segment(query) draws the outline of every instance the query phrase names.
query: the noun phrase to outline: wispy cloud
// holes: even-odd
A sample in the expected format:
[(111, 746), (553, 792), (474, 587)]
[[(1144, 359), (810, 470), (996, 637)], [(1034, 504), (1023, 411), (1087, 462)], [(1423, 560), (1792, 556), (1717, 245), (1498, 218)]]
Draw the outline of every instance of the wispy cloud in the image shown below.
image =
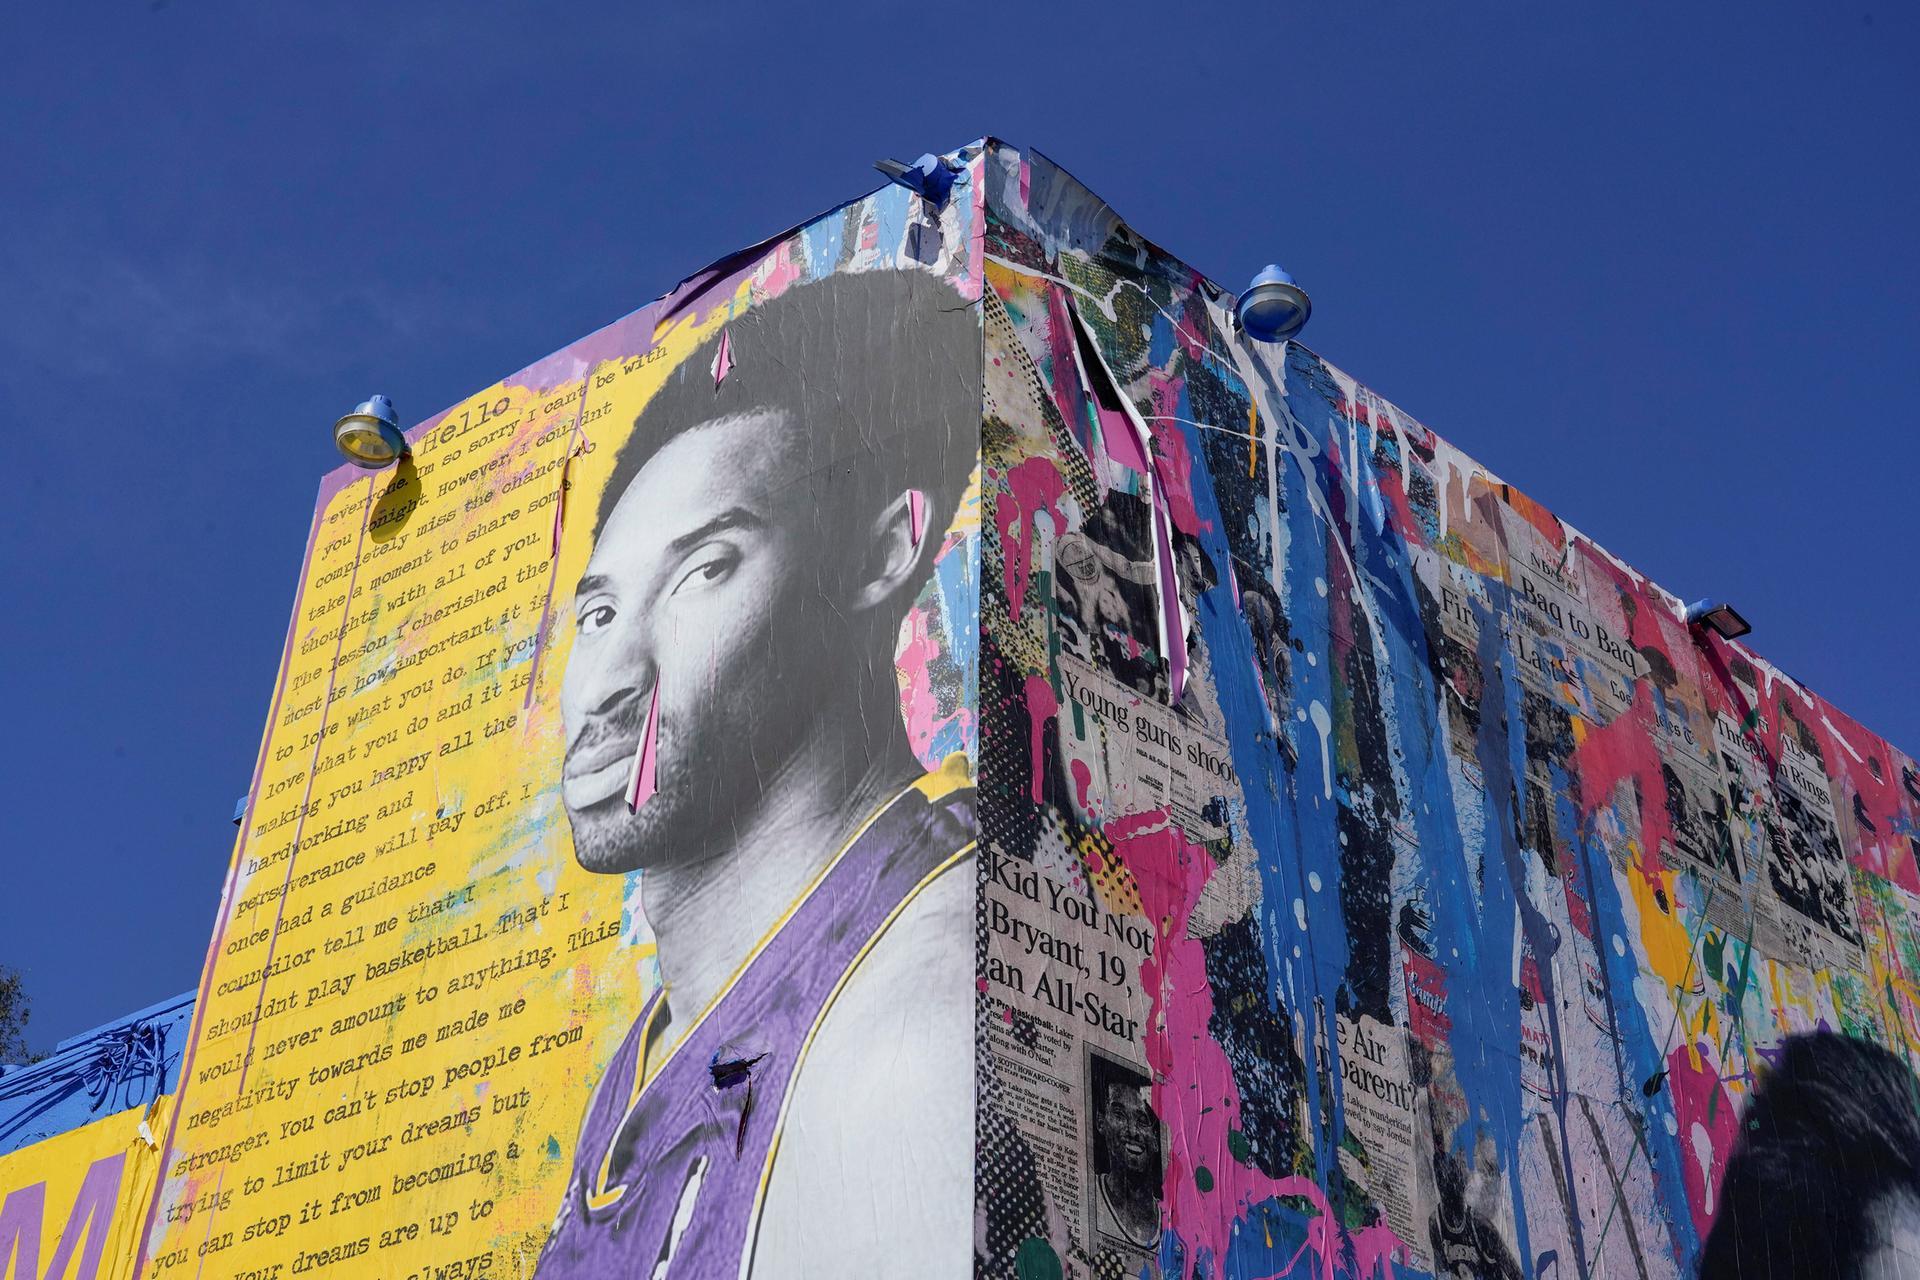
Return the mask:
[(267, 364), (324, 362), (383, 339), (406, 339), (430, 327), (443, 329), (466, 311), (420, 292), (397, 291), (386, 281), (367, 282), (320, 278), (309, 266), (291, 265), (283, 276), (245, 270), (203, 247), (179, 246), (145, 257), (109, 244), (63, 244), (60, 237), (44, 237), (36, 244), (17, 239), (0, 244), (0, 276), (12, 282), (5, 305), (0, 307), (0, 355), (15, 373), (39, 378), (123, 374), (144, 369), (188, 369), (244, 360)]

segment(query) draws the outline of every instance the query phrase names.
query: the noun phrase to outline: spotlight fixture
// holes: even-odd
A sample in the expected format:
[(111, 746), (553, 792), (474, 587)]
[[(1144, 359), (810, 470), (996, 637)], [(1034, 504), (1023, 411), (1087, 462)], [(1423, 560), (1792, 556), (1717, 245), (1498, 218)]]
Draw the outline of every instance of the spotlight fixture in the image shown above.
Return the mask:
[(1685, 619), (1689, 626), (1702, 626), (1708, 628), (1725, 640), (1734, 640), (1751, 632), (1751, 625), (1734, 607), (1723, 601), (1704, 598), (1685, 606)]
[(1260, 342), (1280, 342), (1294, 337), (1303, 329), (1311, 314), (1311, 299), (1289, 273), (1277, 264), (1270, 264), (1255, 276), (1235, 307), (1235, 315), (1241, 329), (1248, 337)]
[(954, 184), (958, 168), (943, 158), (927, 152), (910, 164), (891, 159), (876, 161), (874, 167), (891, 180), (921, 195), (936, 207), (943, 206)]
[(396, 462), (407, 450), (407, 443), (401, 431), (393, 403), (384, 395), (374, 395), (336, 422), (333, 433), (336, 445), (352, 464), (371, 470), (382, 469)]

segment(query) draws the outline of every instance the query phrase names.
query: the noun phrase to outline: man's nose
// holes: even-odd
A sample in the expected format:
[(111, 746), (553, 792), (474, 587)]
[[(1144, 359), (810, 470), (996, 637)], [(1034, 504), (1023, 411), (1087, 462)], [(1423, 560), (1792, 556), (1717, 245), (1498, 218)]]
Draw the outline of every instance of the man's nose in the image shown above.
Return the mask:
[(623, 643), (595, 646), (597, 652), (585, 653), (577, 645), (565, 679), (566, 693), (562, 702), (576, 731), (587, 719), (597, 719), (620, 711), (625, 703), (637, 701), (650, 692), (659, 675), (652, 646), (643, 635), (633, 635)]

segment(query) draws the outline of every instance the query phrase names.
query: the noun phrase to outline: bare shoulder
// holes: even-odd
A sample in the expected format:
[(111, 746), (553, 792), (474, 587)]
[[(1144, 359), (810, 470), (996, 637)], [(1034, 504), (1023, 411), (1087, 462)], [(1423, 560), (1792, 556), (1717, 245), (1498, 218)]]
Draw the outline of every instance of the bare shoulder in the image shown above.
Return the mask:
[(768, 1184), (753, 1273), (756, 1280), (816, 1275), (889, 1274), (902, 1257), (950, 1262), (951, 1271), (921, 1271), (930, 1276), (971, 1274), (973, 1091), (973, 862), (965, 859), (932, 881), (907, 904), (849, 975), (818, 1028), (791, 1092)]

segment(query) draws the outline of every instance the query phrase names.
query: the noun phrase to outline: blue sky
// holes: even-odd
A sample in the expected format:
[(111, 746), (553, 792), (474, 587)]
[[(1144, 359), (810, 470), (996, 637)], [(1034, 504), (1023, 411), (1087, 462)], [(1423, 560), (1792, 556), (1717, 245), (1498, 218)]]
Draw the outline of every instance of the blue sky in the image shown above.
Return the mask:
[(0, 960), (25, 971), (38, 1048), (196, 983), (269, 699), (318, 476), (333, 464), (331, 420), (377, 389), (412, 422), (647, 301), (701, 264), (877, 184), (871, 160), (953, 147), (987, 132), (1041, 149), (1096, 189), (1145, 234), (1233, 288), (1271, 258), (1287, 263), (1316, 299), (1307, 342), (1677, 593), (1726, 595), (1754, 621), (1758, 649), (1909, 752), (1920, 751), (1912, 419), (1920, 394), (1920, 179), (1911, 160), (1920, 113), (1920, 23), (1910, 9), (1837, 5), (1031, 5), (348, 6), (148, 1), (7, 7), (0, 15), (0, 393), (12, 482), (0, 523), (4, 654), (7, 911)]

